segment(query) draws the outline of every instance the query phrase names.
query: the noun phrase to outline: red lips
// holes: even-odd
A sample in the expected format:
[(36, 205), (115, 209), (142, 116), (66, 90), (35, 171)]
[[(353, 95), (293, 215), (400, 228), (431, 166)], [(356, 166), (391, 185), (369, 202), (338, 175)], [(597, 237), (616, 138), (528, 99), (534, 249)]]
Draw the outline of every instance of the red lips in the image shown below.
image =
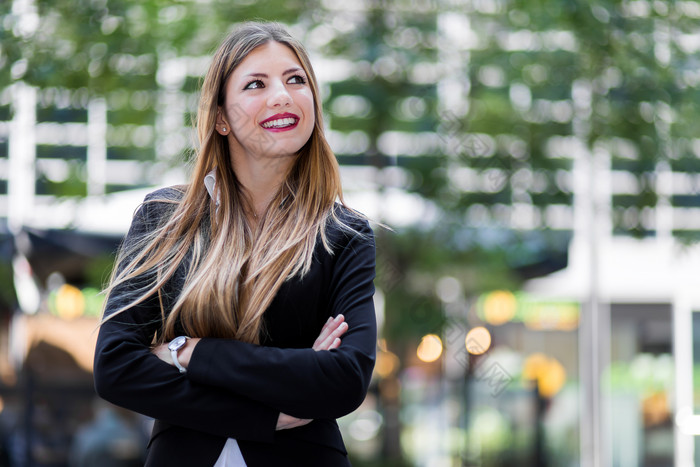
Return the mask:
[[(300, 120), (298, 116), (294, 114), (290, 113), (283, 113), (281, 114), (277, 114), (265, 120), (260, 124), (263, 129), (270, 132), (283, 132), (291, 130), (297, 127)], [(276, 126), (271, 125), (272, 122), (277, 122)], [(266, 124), (271, 124), (267, 126)]]
[(276, 114), (266, 119), (259, 123), (262, 124), (267, 123), (267, 122), (285, 118), (293, 118), (297, 120), (299, 120), (298, 116), (292, 113), (286, 113)]

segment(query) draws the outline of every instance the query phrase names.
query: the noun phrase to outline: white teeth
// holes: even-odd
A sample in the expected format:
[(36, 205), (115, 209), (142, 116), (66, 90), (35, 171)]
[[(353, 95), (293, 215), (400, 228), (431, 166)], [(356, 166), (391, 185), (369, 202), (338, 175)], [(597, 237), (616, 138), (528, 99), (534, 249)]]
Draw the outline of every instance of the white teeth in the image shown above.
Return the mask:
[(280, 128), (292, 125), (298, 120), (294, 118), (283, 118), (280, 119), (269, 121), (262, 124), (263, 128)]

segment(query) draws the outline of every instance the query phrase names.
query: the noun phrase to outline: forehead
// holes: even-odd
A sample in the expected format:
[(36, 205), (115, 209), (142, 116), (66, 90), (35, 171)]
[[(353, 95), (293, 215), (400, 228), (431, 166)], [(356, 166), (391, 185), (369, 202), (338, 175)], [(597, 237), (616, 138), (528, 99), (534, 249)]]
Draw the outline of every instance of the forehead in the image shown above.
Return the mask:
[(286, 45), (275, 41), (270, 41), (253, 49), (241, 62), (236, 68), (232, 74), (240, 76), (250, 73), (264, 73), (278, 70), (286, 70), (293, 66), (303, 68), (294, 51)]

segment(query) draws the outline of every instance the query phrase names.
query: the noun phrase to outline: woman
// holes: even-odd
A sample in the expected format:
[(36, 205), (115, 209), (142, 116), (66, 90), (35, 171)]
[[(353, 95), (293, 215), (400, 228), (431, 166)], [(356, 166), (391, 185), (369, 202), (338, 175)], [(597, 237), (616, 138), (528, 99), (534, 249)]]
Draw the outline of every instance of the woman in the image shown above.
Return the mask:
[(197, 124), (200, 147), (190, 185), (159, 190), (147, 196), (135, 215), (111, 280), (96, 349), (95, 384), (100, 397), (156, 419), (149, 446), (148, 465), (191, 466), (271, 465), (338, 466), (350, 465), (335, 419), (354, 410), (364, 399), (374, 366), (376, 327), (373, 305), (374, 247), (372, 232), (365, 218), (343, 205), (337, 162), (324, 137), (321, 106), (315, 77), (304, 48), (275, 23), (246, 23), (237, 28), (218, 48), (203, 84)]

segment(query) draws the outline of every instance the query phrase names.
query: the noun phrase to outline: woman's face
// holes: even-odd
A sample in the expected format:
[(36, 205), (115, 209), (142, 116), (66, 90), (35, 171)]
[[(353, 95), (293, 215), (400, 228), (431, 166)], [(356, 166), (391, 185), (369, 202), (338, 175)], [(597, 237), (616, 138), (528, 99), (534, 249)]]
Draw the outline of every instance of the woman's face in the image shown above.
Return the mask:
[(271, 157), (276, 158), (295, 155), (309, 140), (315, 124), (314, 97), (307, 76), (294, 52), (286, 45), (271, 41), (254, 49), (235, 69), (225, 84), (225, 102), (217, 119), (217, 132), (228, 136), (232, 157), (246, 156), (260, 160)]

